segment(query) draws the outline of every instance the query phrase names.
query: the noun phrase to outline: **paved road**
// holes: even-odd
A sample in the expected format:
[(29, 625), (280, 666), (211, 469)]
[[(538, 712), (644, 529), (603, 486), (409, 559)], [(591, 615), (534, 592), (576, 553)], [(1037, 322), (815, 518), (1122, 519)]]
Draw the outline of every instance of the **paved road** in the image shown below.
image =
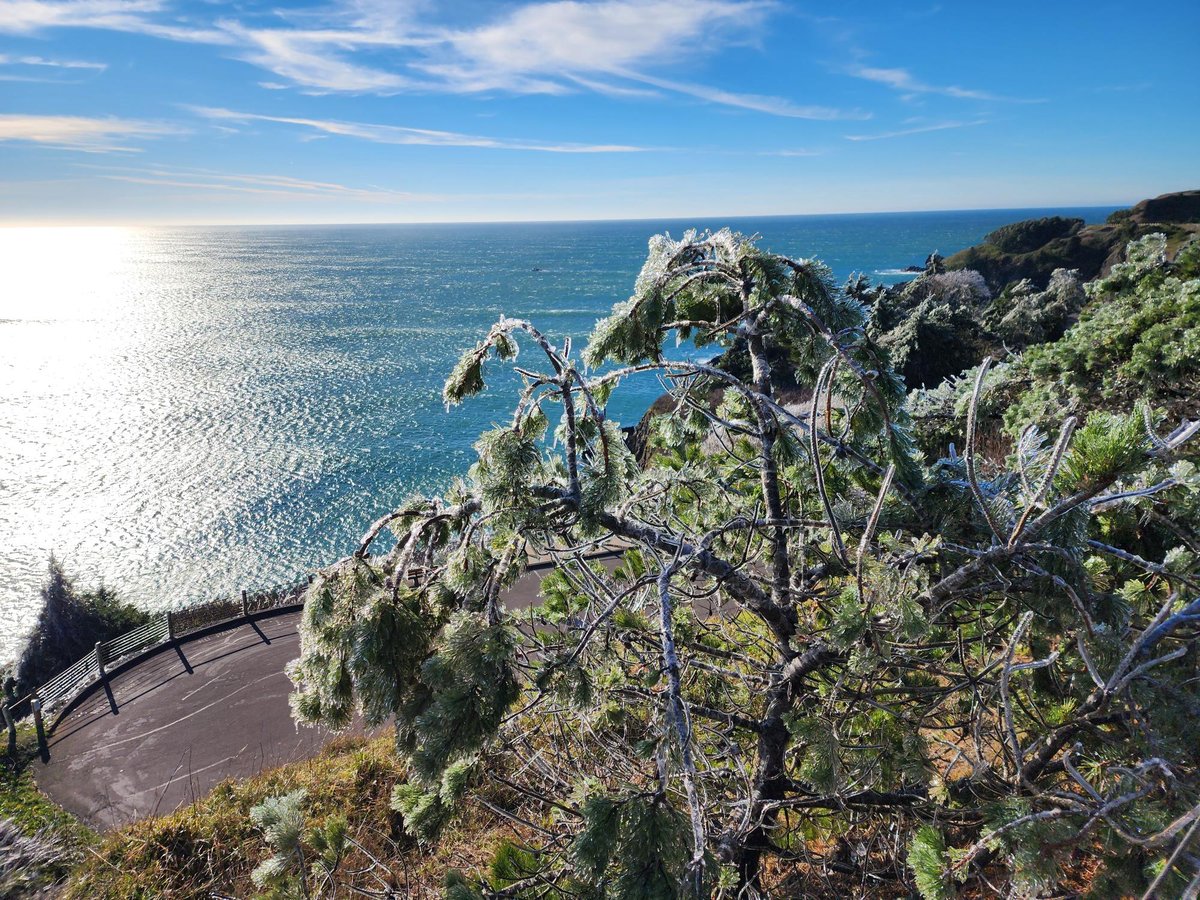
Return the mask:
[[(248, 777), (285, 763), (312, 757), (334, 734), (325, 729), (298, 726), (292, 721), (287, 698), (292, 688), (283, 667), (299, 654), (298, 611), (247, 623), (164, 651), (111, 678), (109, 692), (96, 691), (59, 722), (49, 740), (49, 759), (37, 767), (35, 777), (44, 793), (94, 827), (107, 830), (149, 815), (168, 813), (202, 796), (223, 779)], [(504, 598), (511, 609), (529, 606), (547, 569), (528, 571)]]

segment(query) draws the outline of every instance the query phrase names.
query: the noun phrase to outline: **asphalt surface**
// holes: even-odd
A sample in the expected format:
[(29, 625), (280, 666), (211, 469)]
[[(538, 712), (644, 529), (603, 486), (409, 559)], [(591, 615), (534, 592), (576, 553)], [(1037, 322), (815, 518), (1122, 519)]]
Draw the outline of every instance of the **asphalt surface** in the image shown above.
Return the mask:
[[(107, 690), (96, 690), (61, 720), (49, 735), (48, 758), (36, 767), (35, 778), (40, 788), (60, 805), (94, 827), (105, 831), (150, 815), (169, 813), (204, 796), (214, 786), (225, 779), (249, 777), (283, 764), (312, 757), (335, 735), (329, 730), (298, 725), (292, 720), (287, 697), (293, 688), (283, 670), (299, 654), (298, 611), (264, 618), (169, 648), (110, 678)], [(528, 571), (504, 597), (509, 609), (530, 606), (546, 569)]]

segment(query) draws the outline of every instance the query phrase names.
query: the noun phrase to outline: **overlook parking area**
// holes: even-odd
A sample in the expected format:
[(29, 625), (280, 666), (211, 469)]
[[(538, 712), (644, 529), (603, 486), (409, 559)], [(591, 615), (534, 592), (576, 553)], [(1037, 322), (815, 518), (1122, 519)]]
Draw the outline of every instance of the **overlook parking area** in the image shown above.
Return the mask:
[[(112, 829), (147, 816), (169, 813), (199, 798), (224, 779), (249, 777), (278, 766), (314, 756), (335, 734), (327, 729), (296, 725), (291, 716), (288, 699), (292, 686), (283, 669), (299, 655), (298, 609), (231, 622), (229, 628), (162, 648), (113, 675), (74, 704), (53, 728), (48, 741), (48, 757), (36, 766), (35, 777), (40, 788), (59, 804), (98, 830)], [(533, 603), (549, 565), (532, 566), (504, 595), (508, 608), (525, 608)]]
[(324, 729), (296, 725), (291, 718), (288, 697), (292, 686), (283, 669), (299, 653), (298, 610), (253, 621), (163, 650), (109, 679), (107, 689), (96, 689), (66, 714), (48, 738), (48, 758), (34, 772), (39, 787), (58, 803), (97, 829), (110, 829), (156, 813), (167, 813), (202, 796), (223, 779), (246, 776), (314, 755), (334, 734)]

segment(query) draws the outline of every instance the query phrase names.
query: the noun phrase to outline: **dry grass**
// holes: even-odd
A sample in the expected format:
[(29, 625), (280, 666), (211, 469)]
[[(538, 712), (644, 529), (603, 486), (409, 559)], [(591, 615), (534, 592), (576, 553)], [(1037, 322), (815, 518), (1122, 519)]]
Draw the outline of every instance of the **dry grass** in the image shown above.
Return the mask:
[(143, 820), (106, 836), (74, 870), (63, 894), (65, 898), (199, 898), (253, 896), (250, 873), (270, 852), (249, 819), (249, 809), (267, 797), (304, 788), (307, 792), (306, 809), (309, 825), (321, 824), (328, 816), (341, 815), (348, 820), (351, 835), (362, 849), (351, 849), (339, 870), (338, 883), (378, 891), (391, 887), (400, 897), (440, 898), (443, 875), (451, 867), (474, 873), (484, 871), (500, 841), (513, 836), (512, 831), (484, 808), (469, 804), (435, 847), (421, 847), (404, 832), (399, 816), (388, 807), (391, 790), (405, 775), (389, 737), (336, 739), (315, 759), (284, 766), (249, 780), (219, 784), (208, 796), (169, 815)]
[[(337, 739), (314, 759), (285, 766), (246, 781), (221, 783), (205, 798), (170, 815), (144, 820), (111, 834), (86, 852), (65, 886), (62, 897), (92, 900), (107, 898), (187, 898), (193, 900), (255, 896), (249, 874), (270, 852), (249, 819), (249, 809), (267, 797), (305, 788), (309, 825), (319, 824), (332, 815), (345, 816), (358, 847), (350, 851), (339, 870), (337, 896), (353, 896), (348, 887), (415, 900), (442, 898), (444, 873), (455, 868), (472, 877), (484, 877), (497, 848), (504, 842), (527, 838), (481, 804), (469, 800), (435, 845), (423, 847), (404, 832), (399, 816), (388, 807), (391, 788), (405, 777), (390, 737)], [(792, 858), (767, 858), (763, 884), (772, 897), (887, 900), (912, 896), (903, 865), (903, 850), (874, 822), (865, 821), (840, 839), (798, 840)], [(1078, 853), (1068, 865), (1067, 896), (1086, 890), (1093, 870), (1092, 861)], [(964, 885), (960, 896), (981, 898), (992, 895), (980, 882)], [(484, 790), (486, 802), (513, 808), (512, 799)], [(995, 870), (992, 884), (1003, 884), (1005, 873)], [(528, 807), (521, 813), (538, 818)]]

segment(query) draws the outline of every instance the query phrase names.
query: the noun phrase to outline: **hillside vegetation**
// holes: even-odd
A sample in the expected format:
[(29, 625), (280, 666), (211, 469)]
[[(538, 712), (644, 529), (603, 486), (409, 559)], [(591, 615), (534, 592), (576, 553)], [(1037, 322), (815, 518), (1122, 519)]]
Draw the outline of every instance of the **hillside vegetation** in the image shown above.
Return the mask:
[(1104, 224), (1085, 226), (1082, 220), (1054, 217), (1017, 223), (1003, 227), (988, 235), (982, 243), (954, 254), (945, 261), (948, 268), (973, 270), (980, 273), (993, 291), (999, 292), (1008, 284), (1025, 278), (1044, 285), (1055, 269), (1075, 269), (1085, 282), (1105, 273), (1121, 260), (1127, 243), (1153, 233), (1163, 233), (1172, 252), (1200, 232), (1200, 191), (1184, 191), (1142, 201), (1131, 208), (1113, 213)]
[[(194, 806), (113, 834), (71, 874), (68, 896), (378, 896), (648, 898), (1055, 896), (1178, 897), (1200, 889), (1200, 653), (1200, 410), (1187, 386), (1200, 376), (1197, 245), (1143, 235), (1099, 279), (1065, 271), (997, 288), (978, 272), (942, 268), (936, 259), (912, 284), (887, 292), (857, 279), (839, 288), (820, 263), (768, 254), (743, 235), (726, 232), (654, 238), (631, 297), (599, 323), (581, 355), (526, 322), (503, 317), (449, 374), (443, 397), (452, 406), (484, 391), (490, 366), (518, 365), (524, 380), (510, 419), (479, 437), (477, 463), (443, 498), (413, 498), (372, 525), (357, 552), (321, 571), (307, 594), (292, 708), (300, 720), (331, 725), (395, 723), (395, 740), (340, 744), (321, 759), (217, 790)], [(657, 372), (671, 392), (642, 430), (647, 452), (635, 458), (605, 405), (632, 372)], [(559, 559), (534, 610), (507, 610), (504, 593), (535, 555)], [(724, 366), (666, 359), (662, 346), (677, 335), (726, 352)], [(1051, 221), (993, 236), (1015, 251), (1078, 225)], [(583, 558), (598, 546), (619, 546), (620, 559), (608, 566)], [(911, 373), (949, 374), (910, 394)], [(417, 565), (432, 574), (416, 587), (400, 576)]]
[(41, 592), (41, 607), (37, 621), (12, 671), (10, 689), (20, 696), (28, 693), (74, 663), (92, 650), (97, 642), (110, 640), (149, 621), (148, 613), (121, 601), (114, 591), (102, 584), (91, 590), (79, 589), (56, 557), (50, 556), (48, 576)]

